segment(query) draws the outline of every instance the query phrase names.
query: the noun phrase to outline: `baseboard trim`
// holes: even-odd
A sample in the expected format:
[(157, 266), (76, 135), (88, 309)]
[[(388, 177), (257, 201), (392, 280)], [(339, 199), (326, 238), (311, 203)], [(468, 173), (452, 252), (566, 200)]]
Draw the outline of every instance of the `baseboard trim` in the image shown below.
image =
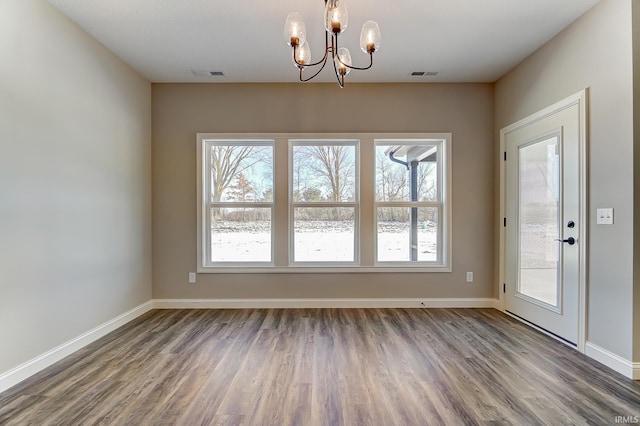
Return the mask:
[(92, 329), (87, 332), (52, 349), (10, 370), (0, 374), (0, 393), (12, 387), (33, 375), (61, 360), (67, 356), (102, 337), (143, 314), (153, 309), (153, 301), (148, 301)]
[(409, 299), (389, 298), (326, 298), (322, 299), (312, 298), (296, 299), (153, 299), (153, 305), (155, 309), (214, 309), (281, 308), (493, 308), (497, 306), (498, 300), (490, 298), (413, 298)]
[(596, 345), (591, 342), (587, 342), (585, 346), (585, 354), (591, 358), (607, 366), (621, 374), (634, 380), (640, 380), (640, 363), (634, 363), (619, 356), (607, 350)]

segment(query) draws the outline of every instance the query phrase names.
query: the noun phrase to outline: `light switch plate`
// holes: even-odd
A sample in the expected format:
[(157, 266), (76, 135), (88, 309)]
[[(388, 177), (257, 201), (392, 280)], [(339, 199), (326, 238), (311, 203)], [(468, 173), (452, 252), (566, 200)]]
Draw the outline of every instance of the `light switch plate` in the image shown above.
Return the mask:
[(612, 225), (614, 222), (614, 213), (613, 208), (598, 208), (597, 211), (597, 224), (606, 225)]
[(190, 284), (196, 283), (196, 273), (194, 272), (189, 272), (188, 276), (188, 280)]

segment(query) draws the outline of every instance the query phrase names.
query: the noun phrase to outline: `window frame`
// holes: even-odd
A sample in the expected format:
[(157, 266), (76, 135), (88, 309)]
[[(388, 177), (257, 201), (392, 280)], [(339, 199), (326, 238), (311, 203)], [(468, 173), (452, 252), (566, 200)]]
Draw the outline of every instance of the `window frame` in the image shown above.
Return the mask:
[[(275, 140), (271, 138), (225, 138), (207, 137), (203, 134), (198, 134), (198, 197), (198, 272), (211, 272), (212, 268), (273, 267), (275, 263), (275, 239), (274, 218), (276, 185), (274, 172), (276, 167)], [(273, 185), (271, 202), (245, 201), (226, 201), (215, 202), (210, 199), (211, 190), (210, 167), (207, 160), (212, 146), (258, 146), (271, 147), (272, 155), (272, 177)], [(270, 237), (271, 241), (270, 248), (270, 261), (211, 261), (212, 256), (211, 243), (211, 208), (270, 208)], [(205, 235), (202, 230), (209, 230)]]
[[(288, 224), (289, 228), (289, 266), (311, 267), (315, 266), (323, 268), (340, 267), (351, 267), (360, 265), (360, 158), (360, 140), (355, 138), (339, 138), (335, 139), (325, 138), (288, 138), (288, 156), (289, 174), (288, 178), (289, 212)], [(354, 146), (354, 188), (353, 201), (335, 202), (314, 202), (294, 201), (294, 157), (293, 152), (295, 147), (300, 146), (338, 146), (337, 145)], [(330, 208), (332, 207), (345, 207), (354, 209), (354, 222), (353, 261), (295, 261), (295, 208)]]
[[(409, 138), (405, 139), (395, 138), (391, 139), (377, 138), (374, 142), (374, 152), (378, 146), (417, 146), (432, 145), (436, 147), (436, 164), (437, 168), (436, 175), (437, 179), (436, 192), (436, 200), (418, 201), (379, 201), (374, 197), (374, 212), (375, 236), (374, 265), (385, 267), (447, 267), (446, 261), (450, 256), (449, 245), (450, 238), (445, 238), (449, 221), (444, 219), (448, 209), (445, 203), (446, 197), (449, 192), (450, 176), (448, 179), (446, 173), (449, 168), (445, 165), (447, 139), (443, 138), (434, 139), (430, 138)], [(386, 207), (413, 208), (436, 208), (438, 213), (437, 218), (438, 223), (436, 240), (437, 248), (435, 261), (378, 261), (379, 256), (378, 219), (378, 209)], [(378, 190), (376, 185), (374, 192)]]
[[(196, 270), (200, 273), (374, 273), (431, 273), (452, 272), (452, 214), (451, 133), (196, 133), (197, 171), (197, 261)], [(206, 265), (206, 245), (206, 236), (202, 232), (206, 227), (203, 203), (203, 173), (208, 165), (203, 162), (203, 143), (206, 139), (231, 142), (252, 141), (268, 141), (273, 144), (273, 197), (271, 203), (271, 263), (234, 262), (225, 264)], [(326, 141), (338, 141), (353, 140), (358, 141), (356, 155), (356, 188), (358, 207), (355, 228), (355, 262), (344, 263), (326, 262), (293, 262), (293, 210), (290, 198), (293, 174), (290, 168), (292, 164), (292, 153), (290, 145), (291, 140)], [(440, 141), (441, 166), (439, 183), (442, 206), (438, 225), (441, 233), (440, 262), (377, 262), (377, 233), (376, 168), (375, 159), (376, 141), (385, 141), (381, 144), (391, 144), (390, 141), (406, 142), (412, 140)], [(260, 207), (257, 203), (251, 202), (251, 207)]]

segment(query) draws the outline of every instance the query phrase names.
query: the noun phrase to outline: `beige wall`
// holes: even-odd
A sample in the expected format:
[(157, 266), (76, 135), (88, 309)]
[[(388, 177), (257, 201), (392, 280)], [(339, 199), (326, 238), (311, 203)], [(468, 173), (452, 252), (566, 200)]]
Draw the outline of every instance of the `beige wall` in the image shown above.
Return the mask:
[[(153, 124), (153, 298), (369, 298), (494, 297), (493, 268), (493, 114), (493, 87), (489, 84), (410, 84), (349, 84), (342, 90), (332, 84), (153, 84)], [(453, 273), (354, 274), (199, 274), (195, 285), (187, 284), (187, 273), (196, 269), (196, 136), (198, 132), (452, 132), (453, 210)], [(465, 282), (466, 271), (473, 271), (475, 281), (472, 285)]]
[[(587, 333), (588, 341), (628, 360), (632, 359), (633, 338), (632, 334), (633, 318), (634, 197), (633, 96), (631, 0), (603, 0), (572, 25), (499, 80), (495, 85), (496, 119), (496, 131), (510, 124), (585, 88), (589, 88), (589, 254), (588, 313)], [(596, 225), (595, 212), (597, 207), (613, 207), (615, 211), (615, 226)]]
[(124, 64), (43, 0), (0, 0), (0, 349), (1, 374), (151, 299), (150, 84)]

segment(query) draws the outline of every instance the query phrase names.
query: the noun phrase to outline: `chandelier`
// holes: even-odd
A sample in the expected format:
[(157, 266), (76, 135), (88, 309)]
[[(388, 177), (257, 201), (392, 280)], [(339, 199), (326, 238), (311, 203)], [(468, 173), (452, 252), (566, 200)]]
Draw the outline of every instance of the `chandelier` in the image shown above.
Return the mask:
[[(367, 70), (373, 66), (373, 53), (379, 49), (381, 36), (378, 24), (370, 20), (363, 25), (360, 38), (360, 46), (363, 52), (369, 54), (370, 62), (368, 66), (362, 67), (353, 66), (349, 49), (338, 45), (339, 36), (347, 27), (348, 22), (346, 6), (344, 0), (325, 0), (324, 20), (325, 30), (325, 49), (323, 59), (311, 64), (311, 53), (306, 38), (306, 28), (302, 15), (297, 12), (292, 12), (287, 17), (284, 32), (286, 42), (293, 49), (293, 62), (299, 70), (300, 81), (305, 82), (309, 81), (318, 75), (326, 65), (330, 53), (336, 78), (340, 87), (344, 87), (344, 77), (352, 70)], [(303, 76), (303, 70), (313, 67), (320, 67), (314, 73), (307, 77)]]

